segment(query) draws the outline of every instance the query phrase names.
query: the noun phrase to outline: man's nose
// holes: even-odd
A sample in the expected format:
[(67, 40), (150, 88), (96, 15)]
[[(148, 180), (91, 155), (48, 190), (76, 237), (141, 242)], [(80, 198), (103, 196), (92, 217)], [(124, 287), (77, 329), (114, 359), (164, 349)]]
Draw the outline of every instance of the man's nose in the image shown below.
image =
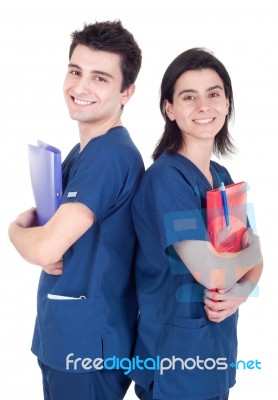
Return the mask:
[(88, 78), (84, 77), (82, 77), (78, 82), (75, 87), (76, 92), (79, 94), (86, 94), (90, 93), (91, 89), (91, 86)]

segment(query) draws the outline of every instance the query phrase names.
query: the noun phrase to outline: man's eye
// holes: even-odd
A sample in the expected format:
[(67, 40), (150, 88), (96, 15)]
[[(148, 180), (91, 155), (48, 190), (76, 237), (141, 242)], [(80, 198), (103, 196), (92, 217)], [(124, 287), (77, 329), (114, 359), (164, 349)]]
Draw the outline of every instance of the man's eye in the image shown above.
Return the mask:
[(68, 72), (70, 73), (70, 74), (74, 76), (79, 76), (80, 74), (80, 72), (75, 70), (72, 70)]
[(194, 96), (191, 95), (189, 96), (184, 97), (184, 100), (187, 101), (194, 100)]
[(219, 94), (217, 93), (212, 93), (211, 92), (210, 97), (219, 97)]
[(107, 80), (101, 76), (95, 76), (94, 79), (99, 82), (107, 82)]

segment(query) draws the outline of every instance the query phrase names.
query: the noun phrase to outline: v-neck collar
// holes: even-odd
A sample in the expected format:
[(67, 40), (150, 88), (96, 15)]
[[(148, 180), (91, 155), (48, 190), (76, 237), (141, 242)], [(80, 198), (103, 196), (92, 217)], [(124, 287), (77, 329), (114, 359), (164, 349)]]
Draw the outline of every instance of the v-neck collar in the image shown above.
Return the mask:
[(212, 177), (213, 185), (212, 185), (204, 174), (195, 163), (185, 156), (179, 153), (174, 154), (167, 151), (168, 155), (175, 155), (183, 164), (187, 163), (194, 172), (195, 169), (195, 172), (199, 179), (201, 179), (205, 187), (207, 187), (207, 190), (211, 190), (218, 187), (219, 185), (218, 179), (217, 177), (217, 173), (215, 169), (212, 161), (210, 159), (210, 164), (209, 169), (211, 173)]

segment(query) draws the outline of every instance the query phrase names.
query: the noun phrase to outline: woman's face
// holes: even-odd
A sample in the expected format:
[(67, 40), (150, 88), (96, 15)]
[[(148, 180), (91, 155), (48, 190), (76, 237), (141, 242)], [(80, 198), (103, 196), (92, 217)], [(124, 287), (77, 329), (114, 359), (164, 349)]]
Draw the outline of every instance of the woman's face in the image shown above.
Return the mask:
[(165, 106), (165, 110), (169, 119), (176, 122), (181, 131), (184, 139), (187, 144), (193, 140), (213, 142), (215, 137), (224, 125), (229, 109), (229, 102), (226, 97), (222, 80), (218, 74), (213, 69), (196, 70), (188, 71), (181, 75), (177, 81), (174, 88), (173, 103), (166, 101)]

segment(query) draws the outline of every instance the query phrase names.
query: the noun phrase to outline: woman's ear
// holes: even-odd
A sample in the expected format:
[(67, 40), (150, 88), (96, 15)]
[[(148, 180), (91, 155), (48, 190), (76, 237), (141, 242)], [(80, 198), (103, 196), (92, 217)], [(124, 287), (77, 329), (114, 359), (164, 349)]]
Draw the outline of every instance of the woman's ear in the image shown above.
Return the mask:
[(227, 101), (226, 106), (226, 115), (228, 115), (229, 111), (230, 104), (228, 99), (226, 99), (226, 103)]
[(173, 105), (167, 100), (165, 100), (164, 103), (164, 111), (165, 113), (172, 122), (173, 120), (174, 122), (175, 118), (173, 111)]

